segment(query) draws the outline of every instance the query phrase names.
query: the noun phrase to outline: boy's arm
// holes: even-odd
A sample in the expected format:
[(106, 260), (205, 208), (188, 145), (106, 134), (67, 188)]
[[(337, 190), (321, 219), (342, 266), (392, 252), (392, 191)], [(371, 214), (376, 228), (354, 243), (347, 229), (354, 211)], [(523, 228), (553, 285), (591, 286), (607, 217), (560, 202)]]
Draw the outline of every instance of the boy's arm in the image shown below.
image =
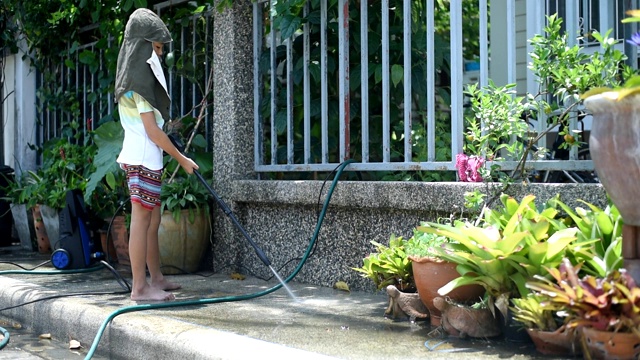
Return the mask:
[(146, 132), (151, 141), (152, 141), (175, 159), (176, 159), (181, 166), (188, 174), (192, 174), (193, 170), (197, 170), (199, 167), (195, 162), (181, 153), (173, 144), (164, 132), (156, 123), (154, 112), (145, 112), (140, 114)]

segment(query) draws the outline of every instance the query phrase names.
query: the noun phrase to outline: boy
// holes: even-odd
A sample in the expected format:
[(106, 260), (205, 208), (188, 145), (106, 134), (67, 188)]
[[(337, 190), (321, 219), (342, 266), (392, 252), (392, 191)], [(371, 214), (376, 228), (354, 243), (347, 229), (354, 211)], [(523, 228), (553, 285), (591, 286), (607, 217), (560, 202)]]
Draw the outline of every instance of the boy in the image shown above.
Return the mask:
[[(131, 299), (135, 301), (163, 301), (176, 299), (170, 291), (179, 289), (180, 285), (171, 282), (165, 279), (160, 269), (158, 234), (161, 216), (160, 209), (160, 192), (163, 167), (163, 150), (174, 158), (187, 173), (191, 174), (199, 166), (176, 149), (162, 129), (165, 119), (169, 119), (168, 110), (170, 102), (165, 79), (160, 63), (164, 45), (172, 40), (167, 27), (155, 13), (147, 9), (138, 9), (131, 16), (126, 26), (123, 43), (120, 50), (117, 65), (115, 93), (121, 123), (125, 132), (123, 147), (117, 161), (126, 173), (132, 206), (130, 232), (129, 250), (133, 282)], [(150, 274), (150, 283), (146, 278), (146, 267)]]

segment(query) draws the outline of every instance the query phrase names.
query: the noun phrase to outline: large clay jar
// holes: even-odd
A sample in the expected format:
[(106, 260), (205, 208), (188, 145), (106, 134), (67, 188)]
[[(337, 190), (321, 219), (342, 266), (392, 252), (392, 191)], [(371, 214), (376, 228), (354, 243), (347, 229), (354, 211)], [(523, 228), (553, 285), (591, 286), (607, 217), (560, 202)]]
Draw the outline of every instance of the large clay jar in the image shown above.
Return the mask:
[(200, 211), (195, 217), (193, 223), (189, 222), (189, 210), (182, 210), (178, 221), (176, 222), (171, 212), (165, 211), (162, 215), (160, 226), (158, 232), (160, 259), (163, 274), (180, 274), (185, 272), (192, 273), (197, 271), (199, 267), (209, 243), (211, 234), (210, 229), (210, 221), (204, 211)]
[[(440, 326), (441, 322), (441, 312), (433, 305), (433, 298), (440, 296), (437, 291), (452, 280), (460, 276), (456, 269), (456, 264), (442, 260), (426, 257), (422, 257), (418, 258), (410, 256), (409, 258), (412, 262), (412, 267), (414, 279), (418, 293), (422, 301), (429, 311), (430, 315), (430, 321), (432, 326)], [(451, 300), (458, 303), (474, 303), (480, 300), (485, 293), (485, 289), (479, 285), (467, 285), (455, 289), (445, 296)]]
[(640, 141), (640, 95), (636, 94), (628, 96), (618, 101), (616, 92), (609, 92), (590, 97), (585, 100), (585, 105), (591, 112), (593, 116), (593, 123), (589, 143), (590, 155), (593, 160), (596, 172), (609, 197), (619, 210), (624, 222), (623, 232), (622, 255), (624, 259), (624, 266), (636, 281), (640, 283), (640, 207), (637, 202), (640, 197)]
[(590, 97), (585, 100), (585, 105), (593, 115), (593, 122), (589, 142), (590, 155), (599, 179), (613, 202), (619, 210), (626, 225), (640, 226), (640, 207), (637, 202), (640, 197), (640, 137), (640, 95), (631, 95), (619, 101), (611, 98), (611, 92)]

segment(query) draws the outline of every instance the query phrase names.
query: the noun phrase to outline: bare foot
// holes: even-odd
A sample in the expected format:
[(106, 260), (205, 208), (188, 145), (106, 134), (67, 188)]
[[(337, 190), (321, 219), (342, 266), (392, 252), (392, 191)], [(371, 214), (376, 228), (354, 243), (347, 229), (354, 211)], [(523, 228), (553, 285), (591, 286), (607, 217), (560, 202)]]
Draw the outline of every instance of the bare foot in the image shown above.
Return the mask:
[(175, 298), (174, 294), (164, 291), (161, 289), (147, 285), (142, 289), (137, 291), (133, 290), (131, 294), (131, 300), (136, 301), (167, 301), (174, 300)]
[(179, 284), (168, 281), (166, 278), (161, 279), (163, 280), (157, 281), (152, 281), (151, 286), (157, 289), (166, 290), (168, 291), (173, 290), (177, 290), (182, 288), (183, 287)]

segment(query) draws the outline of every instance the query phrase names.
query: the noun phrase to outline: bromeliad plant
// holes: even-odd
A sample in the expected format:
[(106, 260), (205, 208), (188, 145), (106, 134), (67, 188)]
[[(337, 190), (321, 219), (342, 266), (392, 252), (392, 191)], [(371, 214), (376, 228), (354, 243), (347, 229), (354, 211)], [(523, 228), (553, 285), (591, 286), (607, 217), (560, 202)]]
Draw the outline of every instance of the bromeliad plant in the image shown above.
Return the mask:
[(527, 287), (544, 300), (540, 304), (546, 309), (564, 309), (563, 315), (568, 328), (575, 328), (581, 326), (591, 327), (598, 330), (631, 333), (640, 336), (640, 289), (630, 275), (623, 269), (612, 271), (604, 277), (598, 277), (590, 275), (579, 277), (579, 266), (572, 265), (570, 260), (565, 258), (559, 268), (547, 268), (548, 272), (552, 276), (552, 280), (537, 275), (535, 280), (527, 282)]
[(487, 300), (491, 308), (496, 307), (506, 317), (510, 299), (514, 297), (525, 297), (529, 292), (525, 283), (535, 275), (544, 274), (544, 267), (557, 267), (567, 252), (572, 252), (577, 246), (577, 228), (569, 228), (560, 220), (556, 218), (558, 212), (550, 203), (541, 211), (537, 210), (533, 202), (534, 195), (527, 196), (519, 203), (513, 198), (503, 194), (501, 198), (503, 206), (496, 210), (485, 209), (484, 221), (481, 225), (459, 222), (454, 225), (446, 225), (430, 223), (420, 230), (445, 236), (457, 242), (446, 244), (441, 248), (436, 249), (439, 257), (457, 264), (457, 270), (462, 275), (440, 289), (439, 294), (445, 295), (455, 288), (465, 285), (476, 284), (483, 286), (486, 290)]
[(603, 277), (610, 272), (621, 268), (623, 264), (622, 251), (622, 237), (623, 219), (615, 205), (609, 204), (603, 209), (582, 200), (577, 200), (586, 205), (587, 209), (578, 206), (573, 210), (557, 197), (549, 201), (562, 209), (567, 215), (565, 222), (579, 229), (578, 240), (582, 245), (567, 255), (573, 264), (584, 263), (580, 270), (583, 273)]

